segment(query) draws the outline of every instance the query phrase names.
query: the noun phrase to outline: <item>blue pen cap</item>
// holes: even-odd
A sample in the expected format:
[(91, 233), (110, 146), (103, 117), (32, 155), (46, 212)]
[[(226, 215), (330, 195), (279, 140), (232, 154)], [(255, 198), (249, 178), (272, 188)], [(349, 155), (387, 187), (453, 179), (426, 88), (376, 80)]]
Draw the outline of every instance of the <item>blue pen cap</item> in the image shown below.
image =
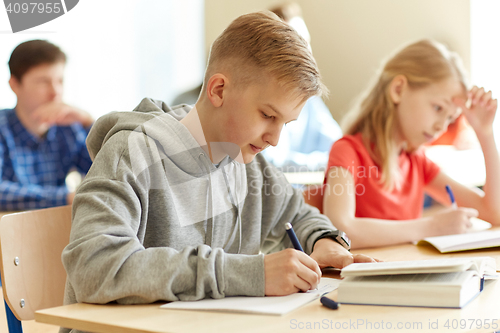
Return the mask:
[(339, 304), (333, 300), (325, 296), (324, 296), (320, 298), (320, 301), (324, 306), (334, 310), (338, 309)]

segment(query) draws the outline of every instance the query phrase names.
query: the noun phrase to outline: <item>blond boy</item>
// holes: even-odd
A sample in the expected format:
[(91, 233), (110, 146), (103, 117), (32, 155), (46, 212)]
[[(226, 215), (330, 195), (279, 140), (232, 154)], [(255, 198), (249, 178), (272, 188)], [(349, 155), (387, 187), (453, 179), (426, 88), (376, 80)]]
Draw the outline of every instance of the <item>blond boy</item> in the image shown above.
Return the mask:
[[(323, 91), (318, 69), (305, 41), (291, 28), (271, 13), (254, 13), (239, 17), (223, 32), (213, 44), (204, 82), (203, 93), (193, 109), (179, 108), (171, 109), (163, 103), (145, 98), (134, 112), (111, 114), (97, 121), (89, 135), (88, 144), (94, 164), (75, 197), (70, 245), (63, 251), (63, 261), (69, 276), (66, 292), (66, 303), (82, 302), (103, 303), (114, 301), (127, 304), (153, 302), (157, 300), (194, 300), (208, 297), (282, 295), (315, 288), (321, 276), (320, 267), (332, 266), (340, 268), (355, 261), (373, 261), (365, 256), (353, 255), (329, 236), (335, 229), (328, 220), (314, 208), (304, 204), (301, 192), (292, 188), (281, 174), (258, 154), (269, 145), (277, 145), (282, 125), (296, 119), (307, 98)], [(291, 222), (306, 253), (294, 250), (285, 232), (285, 222)]]

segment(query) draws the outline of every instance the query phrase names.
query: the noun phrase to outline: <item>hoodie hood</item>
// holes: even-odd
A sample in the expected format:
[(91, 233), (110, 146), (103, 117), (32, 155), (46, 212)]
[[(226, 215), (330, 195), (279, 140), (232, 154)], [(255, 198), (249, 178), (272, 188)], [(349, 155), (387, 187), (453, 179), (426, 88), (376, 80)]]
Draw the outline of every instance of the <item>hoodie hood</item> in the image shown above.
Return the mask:
[(136, 108), (132, 112), (128, 111), (120, 112), (111, 112), (99, 118), (92, 127), (86, 141), (90, 156), (93, 160), (104, 144), (115, 134), (121, 131), (133, 131), (137, 129), (138, 125), (144, 123), (157, 117), (167, 114), (171, 116), (178, 121), (185, 117), (192, 107), (184, 104), (171, 108), (165, 102), (148, 98), (144, 98)]

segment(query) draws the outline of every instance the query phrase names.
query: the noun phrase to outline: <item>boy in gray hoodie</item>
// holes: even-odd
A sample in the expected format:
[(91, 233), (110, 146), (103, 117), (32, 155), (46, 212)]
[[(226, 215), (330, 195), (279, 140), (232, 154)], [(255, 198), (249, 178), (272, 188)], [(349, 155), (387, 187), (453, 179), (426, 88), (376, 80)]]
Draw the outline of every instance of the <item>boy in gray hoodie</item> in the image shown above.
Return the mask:
[[(196, 300), (209, 297), (283, 295), (316, 288), (321, 275), (320, 268), (330, 266), (341, 268), (353, 262), (373, 261), (364, 255), (353, 255), (336, 241), (332, 234), (336, 230), (328, 219), (316, 209), (304, 203), (301, 192), (291, 187), (283, 176), (258, 153), (268, 146), (277, 144), (282, 126), (296, 119), (307, 98), (321, 94), (325, 89), (321, 82), (319, 71), (306, 42), (294, 30), (271, 13), (254, 13), (239, 17), (217, 38), (212, 47), (201, 96), (193, 108), (186, 106), (171, 108), (161, 102), (145, 98), (133, 112), (111, 113), (99, 119), (92, 128), (86, 143), (94, 163), (75, 196), (70, 242), (63, 252), (62, 259), (68, 274), (65, 298), (65, 304), (79, 302), (137, 304), (157, 301)], [(294, 250), (285, 230), (285, 222), (291, 222), (306, 253)]]

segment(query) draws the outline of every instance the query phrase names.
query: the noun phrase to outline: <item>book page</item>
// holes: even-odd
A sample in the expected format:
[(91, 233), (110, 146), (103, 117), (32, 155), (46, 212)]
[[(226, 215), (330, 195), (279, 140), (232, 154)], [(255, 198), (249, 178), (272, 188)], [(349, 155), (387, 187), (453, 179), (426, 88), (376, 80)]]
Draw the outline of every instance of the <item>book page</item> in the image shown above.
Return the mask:
[(482, 261), (488, 261), (488, 266), (495, 265), (493, 257), (474, 257), (472, 258), (448, 258), (428, 260), (402, 261), (389, 262), (352, 264), (342, 269), (341, 274), (342, 277), (353, 276), (366, 276), (377, 275), (400, 274), (431, 273), (440, 273), (464, 271), (470, 269), (478, 270), (482, 274)]
[(418, 274), (389, 275), (367, 276), (362, 276), (350, 277), (344, 281), (347, 283), (378, 283), (389, 284), (394, 287), (402, 286), (408, 284), (408, 288), (419, 284), (448, 285), (461, 285), (476, 273), (472, 272), (450, 272), (448, 273), (440, 273)]
[(161, 308), (168, 309), (193, 310), (221, 311), (276, 315), (283, 315), (316, 299), (338, 288), (340, 280), (328, 278), (322, 278), (316, 290), (310, 290), (304, 293), (297, 293), (285, 296), (248, 297), (228, 297), (220, 299), (205, 299), (197, 301), (180, 301), (172, 302), (162, 305)]
[(500, 230), (495, 231), (485, 231), (481, 232), (452, 235), (425, 238), (424, 240), (419, 242), (418, 244), (425, 242), (429, 243), (438, 249), (442, 253), (457, 251), (467, 250), (500, 246)]
[(469, 221), (473, 224), (472, 225), (467, 231), (468, 232), (475, 232), (484, 231), (489, 229), (492, 227), (491, 223), (485, 221), (481, 219), (475, 217), (471, 217)]

